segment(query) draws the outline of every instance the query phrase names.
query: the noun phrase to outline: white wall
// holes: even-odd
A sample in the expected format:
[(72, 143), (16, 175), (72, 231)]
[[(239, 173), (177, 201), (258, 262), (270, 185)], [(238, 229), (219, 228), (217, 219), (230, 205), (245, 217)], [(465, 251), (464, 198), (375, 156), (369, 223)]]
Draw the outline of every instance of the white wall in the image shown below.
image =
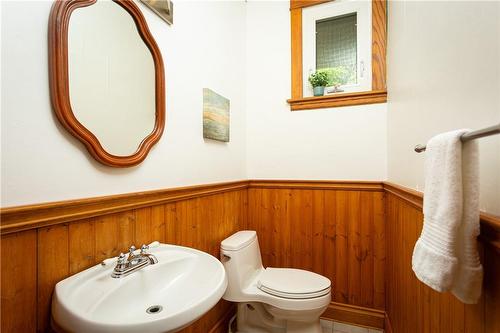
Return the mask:
[[(477, 129), (500, 123), (500, 1), (482, 2), (478, 1), (458, 2), (390, 1), (389, 6), (388, 59), (388, 177), (390, 181), (421, 190), (424, 184), (423, 168), (425, 153), (417, 154), (412, 150), (417, 143), (424, 143), (438, 133), (459, 128)], [(500, 136), (479, 139), (481, 159), (481, 209), (496, 214), (500, 214)]]
[[(1, 111), (2, 166), (1, 179), (2, 207), (60, 200), (88, 197), (246, 178), (245, 167), (245, 6), (245, 2), (175, 2), (175, 23), (171, 27), (142, 5), (138, 4), (147, 18), (149, 26), (161, 49), (166, 67), (167, 111), (166, 129), (162, 138), (142, 164), (134, 168), (117, 169), (104, 166), (93, 160), (80, 143), (66, 132), (55, 119), (50, 104), (48, 82), (47, 53), (47, 24), (52, 1), (1, 1), (2, 98)], [(202, 87), (208, 87), (231, 100), (231, 142), (227, 144), (202, 140)]]
[[(424, 143), (434, 134), (460, 127), (479, 128), (500, 122), (500, 2), (389, 2), (388, 68), (389, 104), (290, 112), (286, 99), (290, 97), (290, 51), (289, 10), (287, 1), (175, 2), (175, 25), (169, 27), (140, 4), (164, 56), (167, 85), (167, 122), (165, 134), (144, 162), (136, 167), (125, 169), (109, 168), (94, 161), (79, 143), (62, 128), (53, 115), (49, 100), (47, 58), (47, 24), (51, 1), (2, 1), (1, 5), (2, 47), (2, 100), (1, 104), (2, 172), (2, 207), (17, 205), (248, 178), (307, 179), (341, 179), (384, 180), (388, 171), (388, 180), (421, 190), (424, 182), (423, 167), (424, 154), (413, 153), (414, 144)], [(227, 144), (202, 140), (202, 87), (208, 87), (231, 99), (231, 142)], [(481, 139), (482, 210), (500, 214), (500, 136)]]
[(386, 105), (382, 104), (352, 107), (291, 112), (286, 101), (290, 96), (290, 14), (288, 1), (248, 1), (247, 6), (247, 173), (249, 178), (258, 179), (270, 178), (275, 179), (341, 179), (382, 180), (386, 178)]

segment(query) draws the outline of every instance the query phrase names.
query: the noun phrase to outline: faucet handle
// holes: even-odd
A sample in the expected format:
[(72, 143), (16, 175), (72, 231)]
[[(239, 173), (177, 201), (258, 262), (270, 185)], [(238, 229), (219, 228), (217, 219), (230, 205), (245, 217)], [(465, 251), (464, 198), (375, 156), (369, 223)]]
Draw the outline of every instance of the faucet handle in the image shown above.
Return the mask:
[(125, 254), (121, 252), (117, 260), (117, 264), (115, 268), (115, 270), (121, 270), (125, 268), (127, 263), (127, 258)]
[(117, 263), (120, 264), (124, 264), (126, 261), (126, 255), (124, 253), (120, 253), (119, 258), (118, 256)]
[(149, 246), (145, 244), (144, 243), (141, 247), (140, 254), (142, 255), (147, 254), (148, 249), (149, 251)]

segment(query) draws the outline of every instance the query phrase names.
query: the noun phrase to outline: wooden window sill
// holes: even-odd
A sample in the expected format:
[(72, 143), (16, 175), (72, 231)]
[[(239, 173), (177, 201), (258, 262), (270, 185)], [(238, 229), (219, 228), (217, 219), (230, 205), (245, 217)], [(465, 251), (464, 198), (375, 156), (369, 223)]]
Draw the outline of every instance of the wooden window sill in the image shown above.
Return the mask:
[(384, 103), (387, 101), (387, 90), (374, 90), (374, 91), (347, 93), (340, 93), (324, 96), (310, 97), (306, 97), (294, 99), (288, 99), (287, 101), (290, 105), (291, 111), (315, 109), (337, 107), (369, 104)]

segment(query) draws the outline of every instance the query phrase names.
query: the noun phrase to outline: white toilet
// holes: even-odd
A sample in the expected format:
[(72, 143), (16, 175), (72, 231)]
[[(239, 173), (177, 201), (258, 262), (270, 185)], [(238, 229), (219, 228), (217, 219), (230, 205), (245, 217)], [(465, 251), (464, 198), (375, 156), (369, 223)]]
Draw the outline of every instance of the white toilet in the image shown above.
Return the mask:
[(223, 298), (226, 300), (238, 303), (237, 312), (237, 333), (322, 333), (319, 318), (331, 301), (331, 283), (329, 279), (318, 274), (304, 270), (285, 268), (263, 268), (257, 236), (255, 231), (240, 231), (221, 242), (221, 258), (228, 277), (228, 286)]

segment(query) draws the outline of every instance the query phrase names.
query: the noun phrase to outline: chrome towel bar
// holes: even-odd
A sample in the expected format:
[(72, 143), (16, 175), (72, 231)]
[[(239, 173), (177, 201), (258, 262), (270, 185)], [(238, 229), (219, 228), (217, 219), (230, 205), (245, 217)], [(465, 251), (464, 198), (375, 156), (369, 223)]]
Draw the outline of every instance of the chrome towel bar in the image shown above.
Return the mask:
[[(498, 124), (493, 126), (478, 130), (463, 134), (460, 139), (463, 142), (479, 138), (497, 134), (500, 134), (500, 123)], [(420, 144), (415, 146), (414, 150), (418, 153), (422, 152), (426, 150), (426, 146), (424, 145), (420, 145)]]

